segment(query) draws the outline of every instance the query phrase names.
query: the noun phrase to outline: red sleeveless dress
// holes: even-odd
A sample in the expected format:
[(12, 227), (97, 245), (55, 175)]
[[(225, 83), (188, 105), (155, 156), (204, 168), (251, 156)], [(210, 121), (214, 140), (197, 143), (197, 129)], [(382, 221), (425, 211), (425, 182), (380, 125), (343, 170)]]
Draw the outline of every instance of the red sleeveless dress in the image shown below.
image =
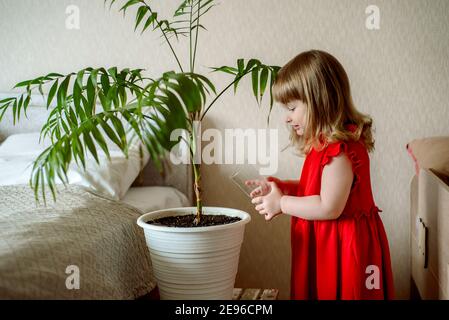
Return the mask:
[(330, 163), (333, 157), (345, 152), (352, 163), (354, 179), (348, 200), (341, 216), (337, 220), (311, 221), (295, 217), (291, 217), (291, 240), (292, 258), (291, 281), (291, 299), (323, 299), (327, 300), (342, 299), (394, 299), (394, 290), (388, 241), (383, 225), (378, 213), (382, 211), (374, 203), (371, 186), (370, 175), (369, 156), (365, 146), (362, 141), (333, 142), (321, 151), (313, 149), (307, 154), (303, 167), (299, 183), (294, 187), (285, 182), (278, 186), (290, 195), (305, 196), (320, 194), (321, 177), (324, 166)]

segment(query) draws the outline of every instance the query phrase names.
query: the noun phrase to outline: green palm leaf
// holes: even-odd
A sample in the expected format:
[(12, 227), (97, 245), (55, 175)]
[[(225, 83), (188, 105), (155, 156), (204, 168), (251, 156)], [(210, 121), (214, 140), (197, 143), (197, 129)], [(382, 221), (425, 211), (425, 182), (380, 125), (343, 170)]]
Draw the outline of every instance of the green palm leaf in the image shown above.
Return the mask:
[[(38, 86), (42, 81), (52, 81), (46, 104), (50, 109), (50, 101), (56, 96), (56, 105), (51, 111), (47, 121), (41, 131), (41, 137), (50, 139), (54, 143), (37, 158), (34, 164), (30, 183), (35, 189), (36, 194), (47, 185), (54, 195), (58, 176), (64, 183), (67, 169), (72, 160), (85, 169), (89, 154), (99, 163), (98, 146), (109, 157), (108, 139), (126, 155), (128, 151), (130, 136), (126, 133), (131, 132), (145, 144), (156, 161), (163, 157), (166, 151), (170, 151), (179, 141), (170, 141), (171, 132), (176, 129), (188, 129), (195, 115), (199, 114), (206, 102), (206, 93), (215, 92), (215, 88), (210, 80), (199, 74), (167, 72), (161, 78), (154, 80), (144, 77), (140, 69), (124, 69), (120, 71), (113, 67), (107, 71), (103, 68), (97, 69), (87, 68), (74, 73), (49, 79), (38, 78), (28, 81), (25, 86), (34, 83)], [(4, 111), (13, 104), (14, 117), (18, 119), (25, 105), (29, 104), (29, 99), (35, 87), (30, 87), (28, 92), (17, 97), (0, 100), (0, 110)], [(68, 88), (74, 88), (70, 93)], [(58, 79), (64, 79), (61, 83)]]
[(217, 67), (211, 67), (213, 72), (220, 72), (233, 75), (234, 79), (212, 102), (206, 109), (201, 118), (202, 119), (211, 107), (220, 96), (225, 91), (232, 85), (235, 93), (242, 78), (251, 72), (253, 94), (259, 106), (265, 93), (269, 82), (270, 108), (267, 120), (269, 123), (269, 119), (274, 101), (272, 95), (272, 87), (280, 67), (276, 66), (270, 66), (263, 64), (258, 59), (251, 59), (245, 64), (245, 59), (238, 59), (236, 67), (225, 66)]

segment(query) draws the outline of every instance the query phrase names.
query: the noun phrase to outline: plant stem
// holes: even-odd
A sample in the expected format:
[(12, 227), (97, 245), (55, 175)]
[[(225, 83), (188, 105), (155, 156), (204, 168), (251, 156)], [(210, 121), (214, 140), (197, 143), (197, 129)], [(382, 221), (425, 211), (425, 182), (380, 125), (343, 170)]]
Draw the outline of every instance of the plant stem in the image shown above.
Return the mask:
[(189, 51), (190, 69), (193, 74), (193, 70), (192, 49), (192, 7), (190, 8), (189, 21)]
[(238, 81), (247, 74), (251, 72), (253, 70), (250, 70), (237, 77), (227, 86), (219, 93), (205, 110), (203, 114), (200, 119), (201, 122), (208, 111), (212, 106), (226, 90), (230, 88), (234, 83)]
[(200, 168), (200, 164), (195, 164), (194, 162), (193, 166), (194, 176), (194, 188), (196, 199), (196, 216), (194, 220), (194, 224), (197, 225), (200, 223), (202, 216), (202, 209), (201, 188), (201, 179)]
[(189, 140), (190, 138), (190, 143), (189, 147), (190, 155), (191, 162), (193, 163), (194, 179), (194, 189), (196, 201), (196, 216), (194, 220), (194, 224), (197, 225), (200, 223), (202, 216), (201, 182), (200, 163), (195, 163), (195, 155), (197, 151), (197, 130), (199, 131), (201, 127), (195, 127), (194, 123), (191, 123), (191, 130)]
[(199, 29), (200, 11), (200, 4), (201, 0), (198, 0), (198, 9), (197, 24), (196, 29), (195, 42), (193, 58), (193, 61), (192, 74), (194, 71), (195, 62), (197, 47), (198, 33)]

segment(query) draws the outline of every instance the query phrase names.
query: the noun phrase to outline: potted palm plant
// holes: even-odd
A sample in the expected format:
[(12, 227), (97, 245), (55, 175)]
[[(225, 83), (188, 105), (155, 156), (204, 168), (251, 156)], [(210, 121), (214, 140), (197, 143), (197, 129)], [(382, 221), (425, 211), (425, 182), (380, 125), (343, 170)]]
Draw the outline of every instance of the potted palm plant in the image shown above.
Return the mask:
[[(214, 0), (182, 0), (170, 20), (163, 20), (147, 0), (126, 0), (121, 3), (120, 10), (124, 13), (131, 8), (135, 10), (135, 30), (159, 32), (170, 49), (178, 70), (165, 72), (157, 80), (145, 76), (143, 69), (87, 68), (65, 75), (53, 73), (18, 83), (15, 88), (25, 89), (23, 93), (0, 101), (0, 122), (8, 108), (12, 108), (14, 121), (18, 121), (21, 113), (25, 113), (30, 103), (32, 93), (37, 90), (41, 93), (51, 111), (41, 131), (41, 136), (51, 140), (52, 144), (34, 160), (30, 183), (37, 199), (42, 195), (45, 202), (45, 189), (49, 188), (56, 200), (56, 178), (68, 183), (67, 171), (72, 160), (84, 167), (88, 154), (99, 162), (98, 152), (102, 151), (109, 157), (108, 140), (112, 141), (126, 156), (132, 138), (138, 139), (148, 150), (155, 165), (162, 171), (162, 164), (168, 152), (181, 142), (188, 146), (190, 159), (195, 156), (200, 124), (210, 109), (226, 90), (232, 87), (236, 90), (241, 79), (251, 74), (253, 93), (259, 105), (267, 88), (270, 92), (270, 113), (273, 103), (271, 88), (279, 67), (266, 65), (255, 59), (238, 59), (235, 67), (224, 66), (211, 68), (215, 72), (220, 72), (232, 75), (232, 81), (218, 93), (213, 83), (205, 75), (195, 72), (196, 56), (199, 32), (206, 29), (200, 22), (203, 15), (216, 5)], [(251, 220), (248, 213), (232, 208), (202, 207), (200, 163), (193, 163), (195, 201), (195, 207), (166, 209), (142, 215), (136, 222), (144, 229), (146, 240), (150, 250), (153, 267), (162, 299), (231, 299), (235, 279), (245, 224)], [(172, 45), (172, 41), (187, 38), (189, 42), (189, 67), (184, 69)], [(171, 138), (171, 132), (183, 129), (187, 134), (174, 142)], [(118, 0), (105, 0), (110, 7)], [(44, 96), (44, 89), (49, 93)]]

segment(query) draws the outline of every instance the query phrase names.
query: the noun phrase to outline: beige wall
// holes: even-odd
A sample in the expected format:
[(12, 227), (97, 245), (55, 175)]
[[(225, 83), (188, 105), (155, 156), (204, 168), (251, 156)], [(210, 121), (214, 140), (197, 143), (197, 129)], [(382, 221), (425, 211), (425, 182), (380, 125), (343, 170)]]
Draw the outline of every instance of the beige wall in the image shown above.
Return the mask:
[[(313, 48), (325, 49), (337, 56), (346, 68), (352, 83), (354, 99), (360, 110), (373, 116), (376, 126), (376, 150), (372, 157), (372, 181), (375, 198), (379, 207), (383, 209), (382, 217), (389, 237), (398, 297), (406, 299), (409, 289), (409, 182), (413, 171), (405, 150), (405, 144), (411, 139), (423, 136), (449, 134), (449, 107), (448, 103), (449, 75), (449, 19), (449, 0), (403, 0), (399, 1), (329, 0), (227, 0), (211, 10), (204, 23), (210, 32), (201, 34), (198, 66), (205, 72), (205, 67), (232, 64), (239, 57), (256, 57), (268, 63), (281, 65), (301, 51)], [(133, 33), (133, 20), (131, 16), (124, 18), (114, 9), (110, 12), (104, 9), (102, 0), (39, 0), (0, 0), (0, 91), (8, 91), (16, 82), (52, 71), (65, 73), (89, 66), (145, 67), (153, 75), (176, 67), (167, 48), (156, 34), (149, 33), (142, 36)], [(227, 177), (236, 167), (228, 165), (210, 165), (203, 168), (204, 198), (207, 205), (230, 206), (253, 212), (253, 219), (246, 232), (236, 285), (255, 287), (280, 287), (282, 299), (289, 295), (289, 218), (284, 216), (271, 223), (266, 223), (256, 215), (247, 199), (232, 185)], [(251, 96), (250, 86), (245, 83), (236, 98), (230, 92), (215, 107), (204, 127), (233, 128), (265, 128), (266, 109), (260, 113)], [(299, 178), (302, 161), (287, 151), (280, 155), (279, 176), (283, 178)], [(381, 14), (381, 30), (371, 32), (365, 28), (365, 8), (370, 4), (378, 4)], [(72, 3), (80, 7), (81, 30), (65, 30), (65, 7)], [(287, 132), (281, 121), (281, 113), (276, 110), (270, 127), (280, 129), (280, 145), (287, 143)], [(230, 80), (225, 76), (212, 75), (221, 89)], [(180, 54), (187, 54), (185, 41)]]

